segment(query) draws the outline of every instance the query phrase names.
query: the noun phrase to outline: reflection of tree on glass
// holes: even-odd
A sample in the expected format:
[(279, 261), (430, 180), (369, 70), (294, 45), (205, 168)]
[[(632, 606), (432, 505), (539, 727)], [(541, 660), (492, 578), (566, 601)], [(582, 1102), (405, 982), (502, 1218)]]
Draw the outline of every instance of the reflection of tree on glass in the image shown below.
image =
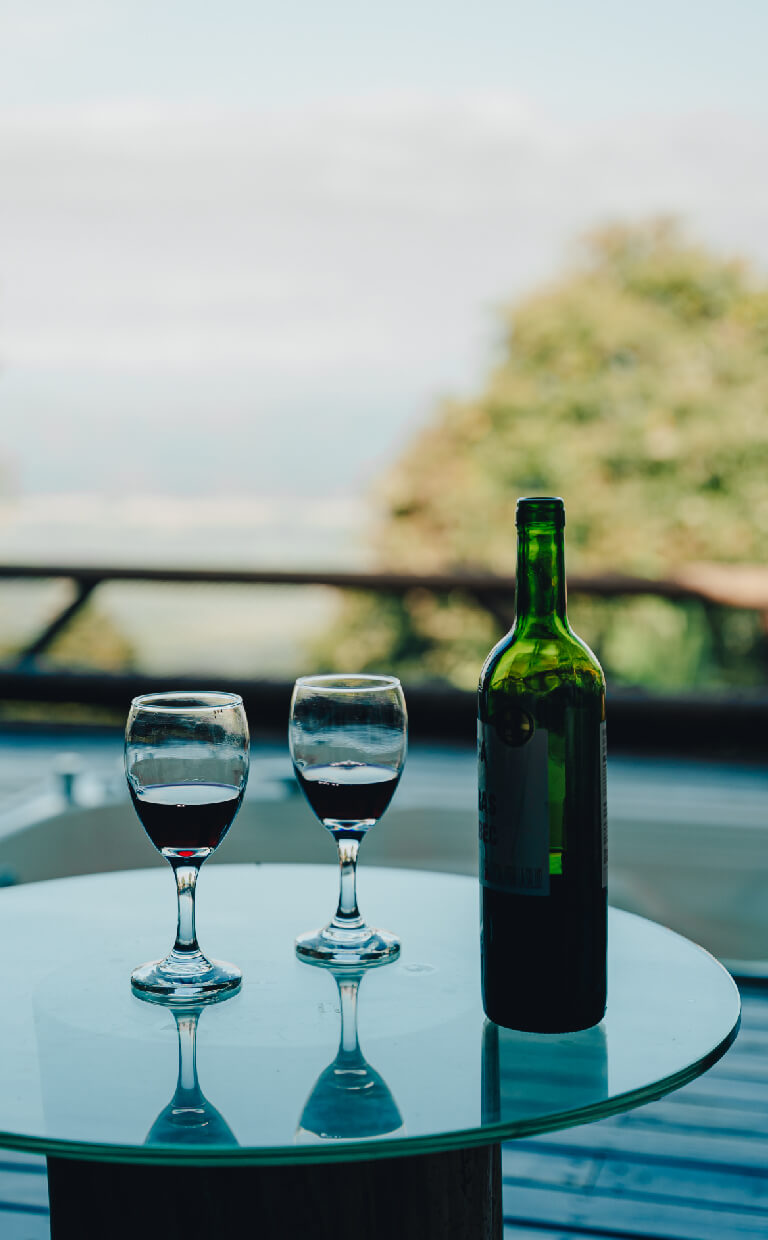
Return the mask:
[(202, 1006), (172, 1009), (177, 1029), (179, 1054), (177, 1086), (172, 1100), (157, 1117), (146, 1138), (147, 1145), (238, 1145), (235, 1137), (219, 1112), (204, 1096), (199, 1086), (196, 1061), (196, 1034)]
[(297, 1141), (317, 1138), (326, 1140), (374, 1138), (392, 1134), (403, 1129), (402, 1116), (385, 1082), (363, 1057), (359, 1044), (357, 1020), (357, 1001), (364, 970), (332, 969), (338, 990), (341, 1016), (341, 1031), (338, 1051), (335, 1059), (320, 1075), (303, 1109), (297, 1133)]
[(394, 677), (337, 674), (298, 678), (294, 689), (289, 720), (289, 744), (297, 779), (315, 815), (337, 841), (340, 866), (340, 895), (336, 914), (323, 929), (303, 934), (296, 941), (297, 954), (309, 962), (348, 965), (383, 963), (398, 956), (401, 944), (392, 934), (369, 927), (359, 913), (356, 894), (356, 868), (359, 845), (385, 811), (396, 788), (405, 763), (407, 744), (407, 717), (402, 687)]

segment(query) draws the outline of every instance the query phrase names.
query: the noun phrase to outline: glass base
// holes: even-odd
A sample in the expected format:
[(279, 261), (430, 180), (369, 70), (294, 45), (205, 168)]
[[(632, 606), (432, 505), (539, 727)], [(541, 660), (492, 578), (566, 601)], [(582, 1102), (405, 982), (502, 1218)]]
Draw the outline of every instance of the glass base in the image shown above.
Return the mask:
[(242, 973), (237, 967), (226, 962), (208, 960), (201, 952), (189, 957), (181, 957), (173, 952), (163, 960), (151, 962), (136, 969), (131, 976), (131, 986), (137, 997), (148, 1001), (171, 1004), (195, 1004), (216, 1002), (228, 998), (238, 990), (242, 982)]
[(301, 960), (311, 964), (356, 967), (388, 963), (400, 956), (401, 942), (391, 933), (366, 926), (355, 929), (340, 928), (331, 923), (322, 929), (306, 933), (297, 938), (295, 944), (296, 953)]

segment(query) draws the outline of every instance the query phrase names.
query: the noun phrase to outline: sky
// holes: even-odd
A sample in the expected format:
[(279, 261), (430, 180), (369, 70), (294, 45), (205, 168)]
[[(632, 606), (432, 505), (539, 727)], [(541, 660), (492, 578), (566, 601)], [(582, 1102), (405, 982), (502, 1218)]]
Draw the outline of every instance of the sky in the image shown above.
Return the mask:
[(365, 494), (445, 396), (471, 392), (494, 362), (501, 307), (562, 270), (579, 235), (608, 221), (678, 213), (695, 237), (768, 268), (768, 99), (764, 68), (768, 15), (764, 0), (652, 0), (634, 7), (595, 0), (437, 2), (243, 2), (63, 0), (0, 4), (0, 454), (10, 491), (23, 497), (59, 493), (245, 496), (260, 500), (305, 495), (337, 501)]

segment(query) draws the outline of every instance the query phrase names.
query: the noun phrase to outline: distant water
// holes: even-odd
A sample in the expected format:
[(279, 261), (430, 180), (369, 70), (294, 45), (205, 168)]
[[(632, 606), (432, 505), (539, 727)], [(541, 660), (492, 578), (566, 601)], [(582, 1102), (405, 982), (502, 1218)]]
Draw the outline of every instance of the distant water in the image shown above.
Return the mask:
[[(363, 500), (226, 497), (212, 495), (201, 499), (136, 494), (112, 499), (97, 495), (36, 495), (0, 505), (0, 562), (225, 568), (361, 569), (369, 565), (370, 510)], [(146, 583), (118, 583), (101, 587), (95, 596), (96, 605), (134, 646), (139, 667), (148, 671), (209, 671), (248, 676), (292, 675), (301, 668), (309, 640), (331, 621), (339, 599), (332, 591), (295, 588), (165, 586)], [(0, 586), (3, 646), (18, 645), (30, 637), (72, 592), (67, 582), (5, 582)]]
[(367, 561), (367, 539), (371, 519), (370, 508), (363, 499), (345, 498), (304, 499), (297, 495), (263, 499), (240, 496), (207, 495), (199, 498), (137, 493), (113, 498), (98, 494), (65, 493), (32, 495), (17, 500), (0, 502), (0, 557), (3, 561), (64, 562), (143, 565), (170, 564), (215, 567), (363, 567)]

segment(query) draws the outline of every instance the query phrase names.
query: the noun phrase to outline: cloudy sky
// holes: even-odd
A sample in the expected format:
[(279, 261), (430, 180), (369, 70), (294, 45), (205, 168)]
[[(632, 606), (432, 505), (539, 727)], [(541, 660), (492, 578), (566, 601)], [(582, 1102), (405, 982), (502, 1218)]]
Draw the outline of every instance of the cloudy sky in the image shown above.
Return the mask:
[(576, 236), (608, 220), (675, 211), (702, 240), (768, 265), (768, 92), (765, 85), (768, 7), (763, 0), (649, 0), (635, 7), (602, 0), (478, 0), (472, 5), (441, 0), (239, 2), (70, 0), (0, 2), (0, 454), (21, 494), (60, 492), (346, 496), (361, 493), (443, 395), (471, 389), (494, 357), (497, 307), (560, 270)]

